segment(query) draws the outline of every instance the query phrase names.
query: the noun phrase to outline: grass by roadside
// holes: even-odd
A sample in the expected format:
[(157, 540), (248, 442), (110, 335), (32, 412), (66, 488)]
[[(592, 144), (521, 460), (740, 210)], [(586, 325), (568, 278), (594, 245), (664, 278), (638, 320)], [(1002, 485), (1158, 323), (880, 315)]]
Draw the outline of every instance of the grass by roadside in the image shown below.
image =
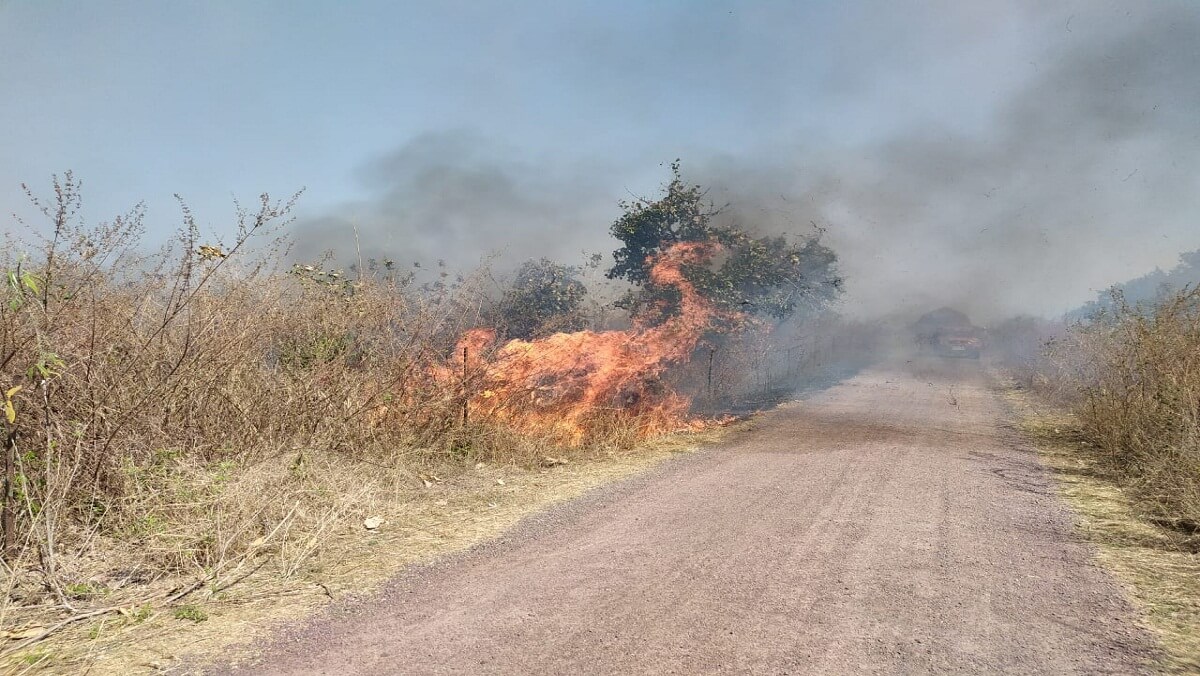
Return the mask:
[(1200, 556), (1195, 539), (1153, 523), (1122, 488), (1079, 433), (1079, 422), (1069, 415), (1037, 401), (1025, 391), (1010, 389), (1007, 397), (1019, 415), (1023, 431), (1035, 442), (1043, 460), (1055, 476), (1060, 493), (1077, 514), (1077, 531), (1095, 546), (1099, 562), (1125, 585), (1147, 624), (1157, 636), (1166, 656), (1157, 667), (1168, 673), (1195, 673), (1200, 671)]
[(676, 313), (629, 314), (610, 307), (608, 290), (585, 305), (561, 305), (561, 291), (578, 302), (587, 289), (561, 265), (542, 260), (547, 286), (517, 294), (485, 267), (458, 276), (443, 268), (417, 273), (387, 259), (360, 258), (349, 271), (333, 268), (334, 254), (306, 263), (291, 260), (286, 232), (298, 196), (237, 207), (230, 238), (204, 234), (185, 203), (179, 235), (156, 250), (145, 241), (144, 208), (98, 223), (81, 218), (81, 183), (70, 174), (54, 179), (51, 197), (28, 196), (46, 221), (22, 227), (0, 253), (0, 597), (0, 671), (108, 672), (153, 669), (184, 651), (207, 649), (276, 619), (301, 617), (310, 608), (385, 579), (406, 563), (460, 549), (501, 532), (524, 514), (655, 462), (725, 414), (771, 405), (769, 393), (814, 376), (819, 366), (868, 349), (872, 328), (807, 317), (804, 341), (755, 321), (733, 321), (687, 279), (683, 269), (715, 251), (708, 241), (667, 247), (655, 255), (649, 278), (689, 296)]
[[(186, 605), (169, 608), (133, 607), (78, 624), (7, 659), (0, 667), (6, 673), (155, 673), (185, 660), (188, 664), (247, 655), (249, 643), (283, 624), (300, 621), (335, 600), (369, 593), (406, 566), (460, 551), (506, 532), (525, 516), (598, 487), (646, 470), (675, 455), (690, 452), (721, 437), (727, 430), (719, 428), (672, 435), (633, 448), (567, 464), (551, 459), (539, 468), (482, 464), (426, 474), (428, 487), (416, 488), (407, 472), (375, 467), (372, 480), (322, 537), (319, 550), (289, 577), (279, 577), (278, 572), (255, 574), (251, 565), (246, 578), (224, 590), (203, 589), (192, 593)], [(368, 531), (363, 522), (372, 516), (383, 520), (377, 528)], [(322, 471), (352, 471), (344, 465), (318, 468)], [(346, 483), (362, 482), (361, 467), (358, 476), (345, 476)]]

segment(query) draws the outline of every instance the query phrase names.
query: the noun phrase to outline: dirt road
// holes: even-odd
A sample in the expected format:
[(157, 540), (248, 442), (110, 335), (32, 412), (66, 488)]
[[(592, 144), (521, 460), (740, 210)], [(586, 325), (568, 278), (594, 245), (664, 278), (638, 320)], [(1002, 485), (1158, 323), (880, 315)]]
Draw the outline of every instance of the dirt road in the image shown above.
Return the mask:
[(1008, 426), (1004, 404), (975, 361), (918, 361), (877, 368), (766, 416), (728, 443), (531, 519), (504, 541), (414, 572), (370, 604), (347, 607), (275, 642), (252, 673), (413, 674), (722, 673), (783, 674), (887, 672), (1129, 673), (1152, 652), (1115, 583), (1089, 561), (1089, 550), (1072, 536), (1071, 518), (1032, 454)]

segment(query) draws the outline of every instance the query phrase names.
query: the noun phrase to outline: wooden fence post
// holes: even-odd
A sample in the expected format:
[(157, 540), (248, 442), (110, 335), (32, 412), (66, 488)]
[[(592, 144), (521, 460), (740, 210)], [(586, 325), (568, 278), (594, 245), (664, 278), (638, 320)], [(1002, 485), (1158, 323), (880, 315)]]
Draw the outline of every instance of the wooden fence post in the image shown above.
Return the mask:
[(714, 396), (712, 379), (713, 373), (713, 366), (715, 351), (715, 347), (710, 347), (707, 370), (707, 393), (711, 405)]

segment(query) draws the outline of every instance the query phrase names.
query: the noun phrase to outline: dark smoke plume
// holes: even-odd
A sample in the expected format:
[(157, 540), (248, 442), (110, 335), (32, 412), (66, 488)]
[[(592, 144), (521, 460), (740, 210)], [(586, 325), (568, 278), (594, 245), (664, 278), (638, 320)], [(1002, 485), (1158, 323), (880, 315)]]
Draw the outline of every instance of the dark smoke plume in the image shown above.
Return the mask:
[[(793, 133), (781, 131), (781, 143), (768, 149), (716, 155), (702, 147), (667, 150), (654, 161), (681, 157), (686, 178), (710, 187), (714, 202), (731, 204), (725, 216), (753, 231), (810, 233), (817, 227), (841, 256), (847, 283), (846, 311), (865, 317), (953, 304), (983, 321), (1021, 312), (1056, 315), (1093, 297), (1096, 290), (1173, 262), (1179, 252), (1200, 247), (1200, 58), (1200, 10), (1192, 4), (1163, 2), (1152, 7), (1104, 8), (1088, 3), (1076, 9), (1040, 10), (1040, 3), (1023, 5), (1035, 46), (1014, 52), (1013, 70), (1023, 75), (1008, 94), (971, 124), (918, 123), (880, 138), (837, 144), (815, 137), (796, 144)], [(466, 267), (495, 251), (509, 268), (530, 257), (547, 256), (572, 262), (580, 250), (611, 251), (605, 229), (617, 213), (615, 201), (629, 197), (626, 176), (643, 176), (650, 152), (591, 166), (536, 161), (463, 132), (424, 136), (364, 168), (363, 181), (374, 197), (304, 225), (301, 250), (309, 253), (330, 247), (345, 252), (350, 224), (357, 225), (363, 245), (383, 249), (398, 259), (445, 259)], [(849, 99), (873, 80), (860, 76), (837, 84)], [(764, 92), (784, 85), (762, 77), (752, 83)], [(957, 58), (949, 52), (932, 57), (940, 63)]]

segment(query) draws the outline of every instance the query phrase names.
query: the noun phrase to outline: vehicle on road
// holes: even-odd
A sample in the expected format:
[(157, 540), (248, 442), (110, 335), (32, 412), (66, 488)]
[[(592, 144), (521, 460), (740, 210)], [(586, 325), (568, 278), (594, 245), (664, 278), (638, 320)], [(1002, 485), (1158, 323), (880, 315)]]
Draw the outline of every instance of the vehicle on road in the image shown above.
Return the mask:
[(913, 328), (916, 340), (922, 352), (939, 356), (977, 359), (981, 356), (984, 345), (984, 330), (972, 324), (968, 316), (961, 312), (948, 307), (944, 307), (925, 314), (914, 323)]

